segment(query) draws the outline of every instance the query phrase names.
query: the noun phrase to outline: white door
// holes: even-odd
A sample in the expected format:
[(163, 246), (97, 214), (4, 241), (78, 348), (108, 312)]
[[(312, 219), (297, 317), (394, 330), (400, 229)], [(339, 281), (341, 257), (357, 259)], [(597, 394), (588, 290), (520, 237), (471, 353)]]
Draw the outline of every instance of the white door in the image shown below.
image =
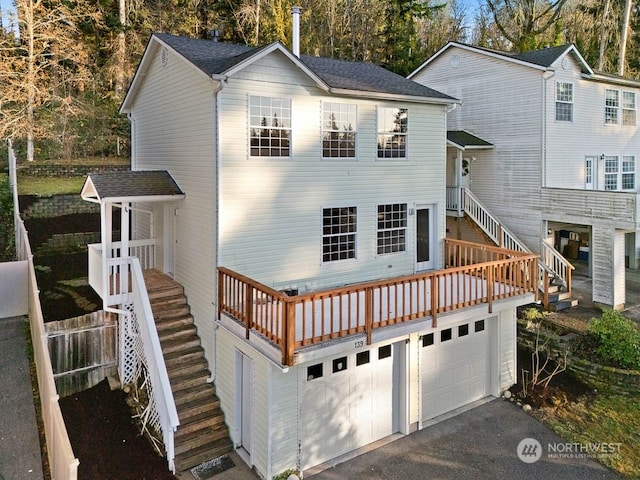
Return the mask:
[(430, 207), (418, 207), (416, 210), (416, 271), (421, 271), (434, 268), (434, 223), (434, 209)]
[(251, 464), (250, 460), (252, 443), (253, 405), (254, 398), (253, 385), (253, 362), (249, 357), (236, 350), (236, 413), (235, 417), (237, 434), (236, 445), (239, 449), (246, 457), (247, 463)]
[(594, 170), (597, 164), (597, 156), (585, 156), (585, 167), (584, 171), (585, 181), (585, 189), (589, 190), (593, 190), (595, 185), (595, 180), (596, 170)]
[(485, 320), (465, 322), (467, 323), (432, 331), (423, 336), (421, 346), (422, 418), (423, 422), (490, 395), (490, 340)]
[(300, 420), (301, 463), (303, 471), (397, 432), (398, 379), (394, 372), (394, 358), (398, 357), (392, 344), (380, 347), (364, 349), (356, 353), (340, 356), (301, 366), (299, 379), (302, 392), (302, 402)]

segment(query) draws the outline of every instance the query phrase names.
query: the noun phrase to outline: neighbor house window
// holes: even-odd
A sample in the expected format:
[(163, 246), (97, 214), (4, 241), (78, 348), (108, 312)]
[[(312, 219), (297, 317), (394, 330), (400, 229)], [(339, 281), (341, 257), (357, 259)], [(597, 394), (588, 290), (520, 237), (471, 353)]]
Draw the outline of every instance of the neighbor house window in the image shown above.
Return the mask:
[(357, 212), (357, 207), (340, 207), (336, 208), (323, 208), (323, 232), (322, 236), (323, 246), (322, 261), (327, 262), (355, 258), (356, 254)]
[(256, 96), (249, 96), (249, 103), (250, 155), (264, 157), (290, 157), (291, 151), (290, 147), (291, 133), (291, 99)]
[(626, 126), (636, 126), (636, 94), (633, 92), (624, 91), (622, 101), (622, 124)]
[(622, 190), (635, 190), (635, 156), (622, 156), (622, 165), (621, 180)]
[(618, 156), (605, 156), (604, 159), (605, 164), (604, 167), (605, 171), (604, 176), (604, 186), (605, 190), (618, 190), (618, 177), (619, 173)]
[(378, 151), (378, 158), (406, 158), (406, 142), (408, 127), (408, 109), (398, 108), (380, 107), (378, 110), (378, 133), (377, 137)]
[(388, 204), (378, 206), (377, 219), (377, 254), (383, 254), (406, 251), (407, 206), (407, 204)]
[(324, 158), (352, 158), (356, 156), (356, 137), (357, 109), (355, 104), (349, 104), (331, 103), (327, 102), (323, 104), (322, 135), (322, 154)]
[(562, 121), (573, 122), (573, 84), (568, 82), (556, 82), (556, 121)]
[(606, 89), (605, 94), (605, 124), (619, 124), (619, 114), (620, 104), (619, 91), (610, 89)]

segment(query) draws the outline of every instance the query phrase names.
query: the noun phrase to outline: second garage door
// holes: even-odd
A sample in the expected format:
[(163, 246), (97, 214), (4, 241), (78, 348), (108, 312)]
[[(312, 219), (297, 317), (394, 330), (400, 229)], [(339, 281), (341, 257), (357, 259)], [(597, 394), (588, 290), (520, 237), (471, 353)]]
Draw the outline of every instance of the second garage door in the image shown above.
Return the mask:
[(489, 395), (490, 369), (490, 340), (484, 319), (437, 330), (422, 336), (421, 345), (422, 418), (424, 422)]

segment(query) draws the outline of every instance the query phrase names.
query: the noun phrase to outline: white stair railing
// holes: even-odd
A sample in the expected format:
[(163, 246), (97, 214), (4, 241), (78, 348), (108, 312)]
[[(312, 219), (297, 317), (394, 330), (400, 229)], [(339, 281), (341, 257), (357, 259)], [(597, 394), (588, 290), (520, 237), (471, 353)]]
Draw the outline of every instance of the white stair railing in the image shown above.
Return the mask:
[[(472, 192), (463, 187), (463, 210), (482, 230), (495, 244), (507, 249), (531, 253), (531, 250), (493, 216), (489, 211), (477, 198)], [(541, 288), (549, 283), (544, 278), (551, 275), (560, 281), (567, 289), (571, 292), (571, 273), (574, 268), (572, 264), (550, 245), (543, 240), (541, 244), (541, 251), (539, 264), (539, 277)]]
[(161, 434), (170, 471), (175, 472), (175, 457), (174, 434), (180, 424), (174, 399), (142, 271), (140, 260), (136, 257), (108, 258), (109, 267), (106, 271), (112, 273), (117, 272), (120, 279), (125, 277), (127, 281), (109, 282), (109, 288), (118, 288), (118, 295), (110, 295), (109, 298), (118, 299), (119, 305), (111, 305), (109, 309), (118, 313), (120, 317), (120, 362), (119, 368), (122, 384), (136, 383), (142, 377), (142, 385), (148, 395), (148, 402), (140, 417), (143, 430)]

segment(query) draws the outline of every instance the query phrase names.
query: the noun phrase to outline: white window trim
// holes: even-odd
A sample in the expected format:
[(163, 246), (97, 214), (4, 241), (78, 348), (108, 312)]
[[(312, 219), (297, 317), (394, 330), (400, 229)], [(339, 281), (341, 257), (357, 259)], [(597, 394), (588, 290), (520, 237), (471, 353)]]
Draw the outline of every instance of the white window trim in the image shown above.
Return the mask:
[[(605, 125), (610, 126), (620, 126), (622, 121), (621, 117), (622, 113), (621, 112), (621, 94), (620, 90), (616, 89), (606, 88), (605, 90), (604, 117), (604, 121)], [(607, 94), (609, 91), (613, 92), (617, 92), (618, 96), (617, 101), (618, 99), (618, 106), (611, 106), (607, 105)], [(607, 114), (608, 109), (615, 109), (616, 117), (616, 122), (609, 122)]]
[[(376, 149), (375, 157), (377, 161), (392, 161), (396, 162), (401, 161), (407, 161), (409, 158), (409, 127), (410, 109), (404, 105), (403, 107), (388, 105), (378, 105), (376, 109), (376, 124), (375, 151)], [(378, 154), (378, 138), (382, 135), (390, 135), (390, 132), (381, 132), (380, 118), (381, 110), (406, 110), (407, 114), (407, 121), (406, 132), (396, 134), (404, 137), (405, 155), (401, 157), (380, 157)]]
[[(574, 95), (575, 91), (573, 82), (560, 81), (556, 81), (555, 102), (555, 111), (554, 113), (556, 122), (567, 123), (573, 123), (574, 119)], [(558, 119), (557, 110), (557, 104), (566, 104), (571, 105), (571, 119), (569, 120)], [(558, 97), (558, 84), (565, 84), (571, 86), (571, 96), (570, 100), (560, 100)]]
[[(345, 160), (350, 161), (358, 160), (358, 142), (359, 138), (358, 129), (358, 124), (359, 106), (355, 103), (347, 103), (331, 101), (321, 101), (321, 106), (320, 145), (320, 157), (325, 161), (330, 161), (334, 160), (343, 161)], [(338, 156), (324, 156), (324, 148), (323, 144), (324, 140), (324, 134), (331, 132), (346, 132), (346, 130), (335, 130), (325, 129), (324, 122), (325, 105), (340, 105), (355, 106), (355, 124), (353, 132), (354, 134), (354, 155), (342, 157)]]
[[(625, 191), (635, 191), (637, 179), (636, 178), (636, 171), (637, 167), (635, 155), (622, 155), (621, 157), (619, 169), (620, 173), (620, 178), (619, 182), (620, 190)], [(624, 188), (624, 183), (623, 181), (624, 175), (633, 174), (633, 188)], [(627, 160), (631, 159), (633, 163), (633, 170), (625, 171), (625, 160), (629, 161)]]
[[(247, 94), (247, 98), (246, 102), (247, 108), (247, 154), (249, 158), (256, 159), (262, 159), (283, 160), (287, 161), (293, 159), (293, 133), (294, 127), (293, 125), (294, 99), (280, 96), (273, 96), (256, 93), (254, 94)], [(251, 150), (252, 149), (251, 142), (252, 138), (251, 131), (255, 127), (251, 125), (251, 97), (260, 97), (274, 99), (285, 100), (289, 102), (291, 114), (290, 120), (291, 124), (288, 129), (289, 133), (289, 156), (257, 155), (252, 155)], [(278, 128), (281, 130), (287, 130), (287, 128)]]
[[(628, 126), (635, 127), (637, 122), (637, 96), (636, 92), (630, 91), (622, 91), (621, 106), (622, 114), (621, 118), (621, 122), (622, 126)], [(625, 94), (632, 94), (634, 100), (633, 104), (633, 108), (626, 108), (625, 105), (624, 98)], [(625, 123), (625, 112), (629, 112), (629, 111), (633, 112), (634, 123)]]
[[(359, 228), (358, 223), (358, 205), (342, 205), (340, 206), (323, 206), (320, 210), (320, 261), (322, 265), (341, 264), (345, 262), (354, 261), (358, 260), (358, 232)], [(327, 209), (341, 209), (344, 208), (355, 208), (355, 224), (356, 228), (354, 233), (343, 233), (325, 235), (324, 230), (324, 211)], [(354, 256), (350, 258), (330, 260), (324, 260), (324, 239), (328, 237), (338, 236), (339, 235), (354, 235)]]
[[(407, 254), (408, 248), (408, 217), (409, 207), (407, 202), (390, 202), (388, 203), (378, 204), (376, 207), (376, 223), (375, 248), (376, 256), (385, 256), (403, 254)], [(404, 205), (404, 226), (396, 228), (386, 228), (380, 229), (378, 226), (379, 216), (379, 208), (392, 205)], [(404, 229), (404, 249), (392, 252), (378, 252), (378, 236), (381, 232), (394, 231), (399, 231)]]

